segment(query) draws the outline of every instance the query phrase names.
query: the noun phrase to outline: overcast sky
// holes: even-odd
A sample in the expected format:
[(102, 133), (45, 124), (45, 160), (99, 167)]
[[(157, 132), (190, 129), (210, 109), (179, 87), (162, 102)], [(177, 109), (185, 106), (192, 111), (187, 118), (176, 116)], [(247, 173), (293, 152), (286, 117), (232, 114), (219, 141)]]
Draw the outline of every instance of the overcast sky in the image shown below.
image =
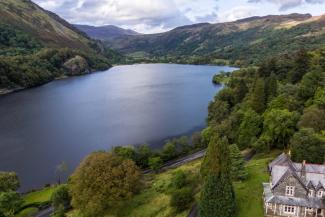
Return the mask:
[(213, 23), (231, 21), (252, 16), (261, 16), (271, 14), (306, 13), (310, 13), (313, 15), (320, 15), (325, 13), (325, 0), (33, 0), (44, 8), (56, 13), (72, 23), (93, 25), (97, 26), (110, 24), (134, 30), (143, 33), (153, 33), (166, 31), (179, 26), (202, 22), (208, 22)]

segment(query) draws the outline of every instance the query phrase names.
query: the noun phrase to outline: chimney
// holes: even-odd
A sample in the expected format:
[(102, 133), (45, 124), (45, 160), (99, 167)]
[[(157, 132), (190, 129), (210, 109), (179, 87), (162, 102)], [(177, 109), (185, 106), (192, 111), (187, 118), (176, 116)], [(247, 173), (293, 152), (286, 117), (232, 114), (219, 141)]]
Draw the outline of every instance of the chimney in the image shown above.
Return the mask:
[(305, 179), (306, 177), (306, 161), (304, 160), (302, 161), (301, 172), (301, 177)]

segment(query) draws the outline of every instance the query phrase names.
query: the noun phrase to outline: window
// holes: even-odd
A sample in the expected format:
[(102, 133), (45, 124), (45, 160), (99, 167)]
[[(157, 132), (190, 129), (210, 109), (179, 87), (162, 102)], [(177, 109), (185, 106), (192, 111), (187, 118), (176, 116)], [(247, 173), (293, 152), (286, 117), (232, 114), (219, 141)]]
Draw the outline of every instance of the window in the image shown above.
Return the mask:
[(286, 196), (294, 196), (294, 186), (286, 186)]
[(313, 208), (307, 207), (306, 210), (308, 212), (312, 212), (313, 210)]
[(284, 213), (289, 214), (294, 214), (295, 212), (295, 207), (293, 206), (285, 205), (284, 208)]
[(323, 191), (321, 190), (317, 192), (317, 197), (321, 198), (323, 195)]
[(308, 195), (309, 197), (313, 197), (314, 193), (314, 191), (313, 190), (309, 190)]

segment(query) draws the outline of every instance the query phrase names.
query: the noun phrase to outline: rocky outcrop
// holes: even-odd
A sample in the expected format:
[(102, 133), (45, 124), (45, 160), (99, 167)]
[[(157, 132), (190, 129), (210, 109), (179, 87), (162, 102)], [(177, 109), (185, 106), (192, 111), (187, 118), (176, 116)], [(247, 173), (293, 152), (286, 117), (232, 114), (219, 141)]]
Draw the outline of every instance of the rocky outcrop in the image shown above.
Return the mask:
[(78, 55), (70, 59), (63, 64), (63, 67), (66, 72), (67, 75), (77, 75), (86, 74), (91, 72), (90, 68), (86, 59)]

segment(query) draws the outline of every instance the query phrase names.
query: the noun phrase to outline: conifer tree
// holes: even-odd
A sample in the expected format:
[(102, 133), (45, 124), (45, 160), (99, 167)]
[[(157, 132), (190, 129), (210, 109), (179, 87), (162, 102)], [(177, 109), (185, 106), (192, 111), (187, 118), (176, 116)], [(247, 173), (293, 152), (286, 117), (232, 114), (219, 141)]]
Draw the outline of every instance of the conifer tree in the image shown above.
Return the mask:
[(252, 109), (256, 112), (260, 114), (264, 112), (266, 104), (265, 84), (264, 80), (261, 78), (260, 78), (256, 80), (253, 90), (251, 94), (250, 105)]
[(208, 149), (207, 154), (202, 165), (201, 172), (204, 179), (204, 184), (200, 202), (199, 211), (200, 217), (234, 217), (236, 212), (235, 211), (235, 197), (231, 180), (230, 173), (230, 159), (229, 155), (228, 142), (226, 138), (220, 138), (217, 136), (213, 136), (210, 142)]
[(231, 177), (233, 181), (244, 180), (246, 179), (248, 174), (247, 173), (245, 166), (245, 162), (243, 156), (240, 151), (237, 145), (235, 144), (233, 144), (229, 146), (230, 155), (231, 163)]

